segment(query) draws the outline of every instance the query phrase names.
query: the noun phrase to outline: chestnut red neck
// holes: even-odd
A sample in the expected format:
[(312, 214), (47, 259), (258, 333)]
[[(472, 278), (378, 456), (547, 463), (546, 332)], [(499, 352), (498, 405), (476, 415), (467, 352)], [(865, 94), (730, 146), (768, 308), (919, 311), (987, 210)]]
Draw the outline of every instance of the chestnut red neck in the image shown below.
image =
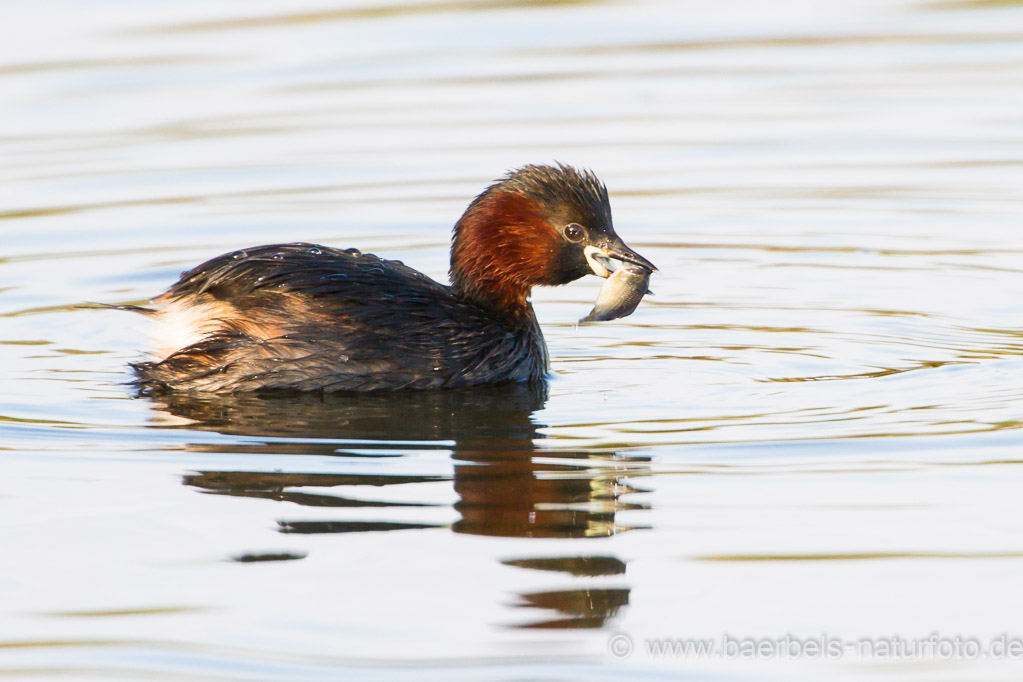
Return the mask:
[(472, 202), (455, 227), (451, 255), (450, 275), (455, 293), (495, 312), (513, 317), (529, 314), (528, 297), (533, 286), (548, 283), (555, 269), (559, 246), (557, 234), (542, 215), (540, 207), (530, 198), (519, 193), (492, 188)]

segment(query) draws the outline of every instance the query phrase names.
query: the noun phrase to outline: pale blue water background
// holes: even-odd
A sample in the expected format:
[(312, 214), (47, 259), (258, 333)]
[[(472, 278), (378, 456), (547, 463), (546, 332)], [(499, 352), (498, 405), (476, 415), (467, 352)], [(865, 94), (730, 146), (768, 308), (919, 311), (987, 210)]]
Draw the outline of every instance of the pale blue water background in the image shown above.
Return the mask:
[[(0, 13), (0, 678), (89, 680), (434, 680), (758, 679), (1016, 680), (1023, 661), (915, 659), (746, 660), (648, 655), (645, 638), (811, 638), (1023, 637), (1023, 296), (1023, 5), (1017, 2), (305, 2), (97, 2), (4, 3)], [(444, 280), (450, 227), (474, 194), (508, 168), (555, 159), (594, 169), (609, 185), (618, 232), (660, 267), (651, 296), (626, 320), (577, 328), (600, 287), (595, 278), (534, 296), (554, 362), (548, 397), (502, 392), (413, 399), (161, 401), (134, 397), (126, 365), (145, 348), (145, 329), (131, 314), (73, 308), (84, 301), (143, 302), (169, 285), (180, 271), (223, 251), (276, 241), (304, 240), (374, 251)], [(617, 660), (607, 648), (616, 633), (633, 639), (633, 654)]]

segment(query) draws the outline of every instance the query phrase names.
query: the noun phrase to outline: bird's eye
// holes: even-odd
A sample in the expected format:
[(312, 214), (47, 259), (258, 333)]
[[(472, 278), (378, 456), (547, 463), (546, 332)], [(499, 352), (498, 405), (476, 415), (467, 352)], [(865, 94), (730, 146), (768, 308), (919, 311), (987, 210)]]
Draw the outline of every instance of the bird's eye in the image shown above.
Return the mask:
[(576, 223), (569, 223), (564, 229), (564, 234), (567, 239), (572, 242), (578, 242), (582, 240), (585, 235), (585, 231), (583, 227)]

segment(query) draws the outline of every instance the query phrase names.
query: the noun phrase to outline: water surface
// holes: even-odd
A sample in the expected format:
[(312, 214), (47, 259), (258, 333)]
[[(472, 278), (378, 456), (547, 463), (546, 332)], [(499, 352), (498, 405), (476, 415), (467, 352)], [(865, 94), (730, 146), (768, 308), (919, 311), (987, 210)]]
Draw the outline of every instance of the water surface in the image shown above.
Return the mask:
[[(402, 679), (1018, 679), (1020, 660), (873, 659), (781, 660), (651, 656), (642, 645), (647, 638), (835, 638), (1021, 637), (1023, 354), (1023, 7), (1017, 2), (365, 2), (54, 2), (0, 9), (0, 462), (0, 674), (16, 678), (265, 680)], [(263, 243), (302, 240), (377, 252), (445, 280), (450, 227), (472, 197), (505, 169), (554, 159), (594, 169), (609, 185), (618, 233), (661, 268), (639, 310), (624, 320), (579, 327), (601, 284), (593, 278), (533, 296), (554, 362), (550, 385), (393, 396), (138, 397), (126, 382), (145, 345), (144, 322), (124, 313), (77, 307), (84, 302), (140, 303), (167, 287), (180, 271), (221, 252)], [(615, 658), (612, 637), (624, 633), (635, 644), (631, 656)]]

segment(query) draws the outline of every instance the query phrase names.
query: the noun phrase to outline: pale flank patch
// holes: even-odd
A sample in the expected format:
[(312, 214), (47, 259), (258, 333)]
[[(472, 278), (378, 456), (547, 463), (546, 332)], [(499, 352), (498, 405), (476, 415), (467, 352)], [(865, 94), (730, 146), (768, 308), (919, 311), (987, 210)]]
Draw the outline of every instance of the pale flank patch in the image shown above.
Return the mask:
[(153, 361), (160, 362), (176, 352), (201, 341), (223, 327), (225, 318), (232, 308), (228, 305), (221, 303), (209, 303), (197, 304), (187, 301), (173, 300), (168, 302), (157, 301), (157, 314), (153, 317), (154, 323), (151, 328), (151, 352)]

